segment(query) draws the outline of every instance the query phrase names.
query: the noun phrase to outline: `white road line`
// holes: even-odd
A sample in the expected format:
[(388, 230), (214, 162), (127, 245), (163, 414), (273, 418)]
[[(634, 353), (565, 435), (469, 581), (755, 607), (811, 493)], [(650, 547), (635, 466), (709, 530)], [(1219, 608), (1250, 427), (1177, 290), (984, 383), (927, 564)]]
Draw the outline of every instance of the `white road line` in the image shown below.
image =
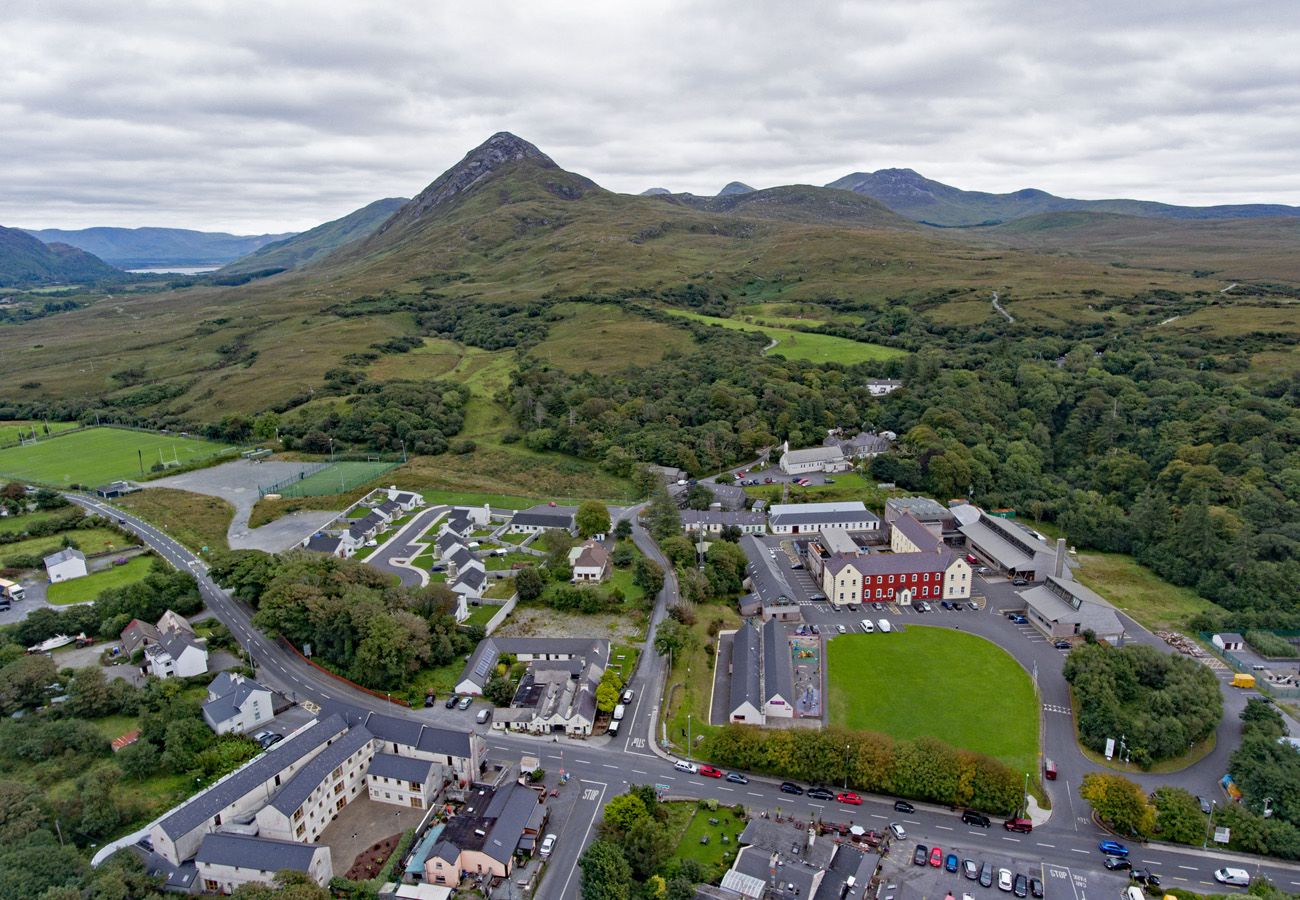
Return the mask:
[(1045, 847), (1055, 849), (1055, 845), (1046, 843), (1038, 842), (1037, 846), (1041, 847)]
[(760, 797), (764, 796), (763, 794), (754, 792), (748, 792), (746, 793), (750, 796)]
[(1020, 842), (1021, 839), (1009, 837), (1002, 837), (1002, 839), (1006, 841), (1016, 842)]
[(816, 808), (819, 809), (823, 809), (825, 808), (823, 804), (821, 804), (809, 803), (810, 807)]
[(735, 789), (723, 786), (719, 786), (717, 790), (723, 791), (734, 792)]
[(644, 771), (640, 770), (631, 770), (632, 773), (642, 775), (647, 775), (648, 773)]
[(590, 761), (581, 759), (575, 759), (574, 761), (579, 764), (590, 765)]
[(1180, 865), (1179, 864), (1178, 868), (1187, 871), (1197, 871), (1197, 867)]
[(1090, 853), (1091, 851), (1087, 850), (1083, 850), (1075, 848), (1070, 848), (1072, 852), (1080, 853), (1085, 855)]
[(953, 831), (954, 829), (952, 827), (948, 826), (937, 825), (935, 826), (937, 829), (944, 830)]
[(602, 767), (607, 768), (614, 769), (618, 769), (621, 767), (609, 764), (602, 764)]
[(1158, 861), (1150, 860), (1146, 859), (1142, 859), (1141, 862), (1145, 864), (1152, 865), (1158, 865), (1161, 863)]
[(875, 814), (870, 814), (871, 817), (878, 819), (885, 820), (889, 817), (883, 815)]

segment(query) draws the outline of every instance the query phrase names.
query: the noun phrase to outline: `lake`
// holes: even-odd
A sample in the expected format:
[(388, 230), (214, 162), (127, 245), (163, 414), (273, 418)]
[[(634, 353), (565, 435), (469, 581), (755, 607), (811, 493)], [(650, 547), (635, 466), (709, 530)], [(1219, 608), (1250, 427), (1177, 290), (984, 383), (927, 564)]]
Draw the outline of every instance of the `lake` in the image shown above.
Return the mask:
[(137, 274), (168, 274), (195, 275), (215, 271), (220, 266), (172, 266), (167, 267), (132, 268), (125, 271)]

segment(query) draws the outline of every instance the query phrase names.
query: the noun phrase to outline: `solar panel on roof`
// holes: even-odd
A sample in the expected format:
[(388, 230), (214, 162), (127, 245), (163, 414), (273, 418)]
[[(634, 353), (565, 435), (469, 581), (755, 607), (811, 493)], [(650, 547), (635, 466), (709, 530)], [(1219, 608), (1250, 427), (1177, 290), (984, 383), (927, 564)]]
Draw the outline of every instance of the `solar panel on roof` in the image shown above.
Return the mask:
[(490, 654), (484, 654), (477, 663), (474, 670), (475, 675), (481, 677), (485, 677), (494, 666), (495, 662)]

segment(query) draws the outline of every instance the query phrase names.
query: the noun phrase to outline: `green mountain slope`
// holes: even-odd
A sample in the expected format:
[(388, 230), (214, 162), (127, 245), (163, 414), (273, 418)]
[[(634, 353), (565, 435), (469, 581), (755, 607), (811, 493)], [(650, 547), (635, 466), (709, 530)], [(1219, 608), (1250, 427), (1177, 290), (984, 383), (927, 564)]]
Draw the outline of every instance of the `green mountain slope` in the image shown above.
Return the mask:
[(92, 255), (74, 247), (57, 243), (48, 245), (18, 229), (0, 227), (0, 287), (14, 287), (95, 282), (122, 280), (126, 277), (124, 273)]
[(44, 229), (39, 230), (25, 229), (30, 234), (47, 243), (60, 242), (85, 250), (114, 265), (124, 268), (139, 268), (174, 265), (183, 266), (222, 265), (254, 251), (268, 243), (290, 237), (292, 233), (245, 236), (169, 228), (137, 228), (95, 227), (78, 230)]
[(963, 190), (925, 177), (910, 169), (883, 169), (872, 173), (856, 172), (831, 182), (826, 187), (850, 191), (877, 199), (899, 214), (920, 222), (944, 226), (964, 226), (996, 224), (1043, 213), (1078, 211), (1105, 212), (1144, 217), (1191, 220), (1271, 217), (1300, 217), (1300, 208), (1275, 204), (1249, 204), (1191, 207), (1128, 199), (1082, 200), (1059, 197), (1040, 190), (1028, 189), (1002, 194)]
[(243, 274), (277, 269), (282, 270), (297, 268), (324, 256), (341, 246), (366, 237), (372, 233), (407, 202), (407, 198), (389, 198), (376, 201), (341, 218), (328, 222), (289, 238), (267, 244), (252, 253), (224, 266), (218, 271), (218, 275)]
[(826, 225), (855, 228), (887, 228), (903, 230), (917, 230), (915, 224), (874, 199), (844, 191), (806, 185), (790, 185), (760, 190), (734, 191), (708, 198), (687, 194), (657, 196), (661, 201), (678, 203), (701, 211), (803, 224)]

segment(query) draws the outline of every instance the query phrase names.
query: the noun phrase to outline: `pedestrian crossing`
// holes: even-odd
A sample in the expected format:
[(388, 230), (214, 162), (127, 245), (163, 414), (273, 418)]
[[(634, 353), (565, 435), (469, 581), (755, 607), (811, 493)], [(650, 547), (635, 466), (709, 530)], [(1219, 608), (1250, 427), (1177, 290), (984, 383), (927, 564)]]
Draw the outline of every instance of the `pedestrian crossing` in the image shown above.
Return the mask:
[(1043, 708), (1045, 712), (1051, 712), (1069, 716), (1072, 715), (1072, 711), (1070, 707), (1051, 704), (1044, 704)]

